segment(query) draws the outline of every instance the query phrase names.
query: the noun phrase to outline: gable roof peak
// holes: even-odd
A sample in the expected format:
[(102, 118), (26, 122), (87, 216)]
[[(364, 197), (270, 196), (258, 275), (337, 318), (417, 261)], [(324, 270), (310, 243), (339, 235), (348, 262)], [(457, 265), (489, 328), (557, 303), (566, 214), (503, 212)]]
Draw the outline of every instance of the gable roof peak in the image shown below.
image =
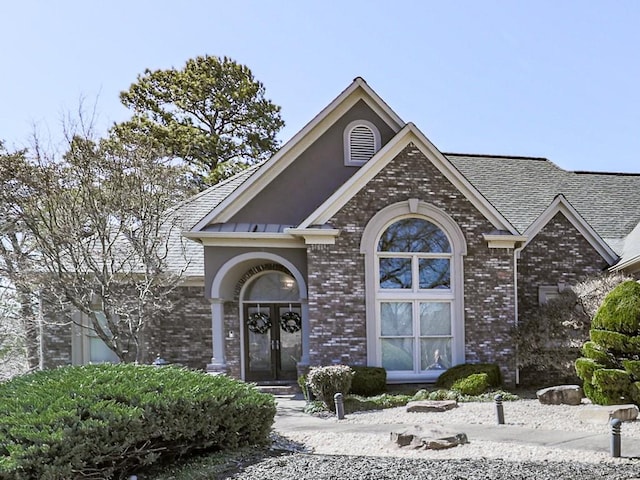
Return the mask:
[(261, 165), (260, 171), (257, 175), (253, 175), (245, 182), (232, 192), (217, 205), (193, 227), (193, 231), (199, 231), (206, 227), (209, 223), (226, 222), (251, 198), (264, 188), (318, 138), (334, 124), (351, 108), (362, 99), (395, 133), (399, 132), (406, 124), (389, 106), (366, 82), (362, 77), (356, 77), (350, 85), (288, 141), (269, 159)]

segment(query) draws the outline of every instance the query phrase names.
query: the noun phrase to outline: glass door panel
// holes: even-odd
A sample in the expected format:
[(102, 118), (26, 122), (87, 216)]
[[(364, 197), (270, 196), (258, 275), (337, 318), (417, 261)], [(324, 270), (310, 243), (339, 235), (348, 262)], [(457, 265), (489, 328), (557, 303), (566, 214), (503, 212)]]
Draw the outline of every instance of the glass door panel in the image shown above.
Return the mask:
[(301, 341), (302, 313), (299, 305), (278, 305), (279, 332), (278, 355), (278, 370), (277, 375), (279, 379), (288, 379), (295, 380), (297, 377), (297, 365), (301, 356)]
[(272, 337), (273, 323), (271, 307), (262, 305), (247, 305), (245, 311), (245, 336), (246, 364), (247, 379), (256, 381), (272, 379), (274, 375), (273, 346)]

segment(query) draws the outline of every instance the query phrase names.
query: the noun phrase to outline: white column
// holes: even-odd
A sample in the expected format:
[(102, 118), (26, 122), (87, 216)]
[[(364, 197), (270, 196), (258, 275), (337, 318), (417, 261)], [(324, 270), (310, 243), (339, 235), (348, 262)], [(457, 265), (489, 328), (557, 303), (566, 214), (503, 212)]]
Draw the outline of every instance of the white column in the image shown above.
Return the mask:
[(207, 371), (216, 372), (222, 372), (226, 371), (225, 355), (224, 342), (225, 338), (224, 323), (224, 299), (211, 299), (212, 331), (212, 356), (211, 363), (207, 367)]

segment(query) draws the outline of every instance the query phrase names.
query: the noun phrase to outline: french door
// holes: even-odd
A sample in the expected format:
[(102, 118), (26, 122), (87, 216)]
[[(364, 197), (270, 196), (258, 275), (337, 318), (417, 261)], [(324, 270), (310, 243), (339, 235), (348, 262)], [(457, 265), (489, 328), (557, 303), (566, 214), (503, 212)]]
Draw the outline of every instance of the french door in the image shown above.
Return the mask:
[(296, 367), (301, 355), (301, 308), (299, 303), (290, 303), (244, 303), (244, 334), (245, 378), (249, 381), (263, 381), (296, 380), (297, 376), (297, 371)]

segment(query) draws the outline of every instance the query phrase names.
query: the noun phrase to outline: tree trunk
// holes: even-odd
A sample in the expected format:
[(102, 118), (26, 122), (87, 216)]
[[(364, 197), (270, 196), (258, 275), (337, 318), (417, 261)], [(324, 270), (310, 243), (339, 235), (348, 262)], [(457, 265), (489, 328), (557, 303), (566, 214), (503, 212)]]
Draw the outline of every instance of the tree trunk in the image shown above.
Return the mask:
[(23, 286), (17, 286), (16, 288), (18, 299), (20, 306), (20, 320), (23, 331), (28, 365), (29, 370), (41, 369), (41, 327), (38, 315), (34, 307), (33, 294), (29, 289)]

